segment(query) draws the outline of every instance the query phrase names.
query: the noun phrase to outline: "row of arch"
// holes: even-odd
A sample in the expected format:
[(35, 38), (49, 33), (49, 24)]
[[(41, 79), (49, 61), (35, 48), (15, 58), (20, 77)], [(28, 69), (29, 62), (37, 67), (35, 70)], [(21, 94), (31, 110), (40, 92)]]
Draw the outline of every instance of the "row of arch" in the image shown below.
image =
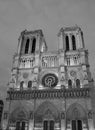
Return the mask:
[[(31, 52), (32, 53), (36, 52), (35, 51), (36, 45), (36, 38), (35, 37), (31, 40), (32, 39), (27, 38), (26, 42), (25, 47), (24, 53), (27, 54), (28, 54), (29, 50), (29, 47), (32, 40), (32, 45)], [(74, 35), (71, 36), (72, 46), (72, 50), (76, 50), (76, 39)], [(66, 47), (66, 51), (69, 51), (70, 49), (69, 36), (66, 35), (65, 37)]]
[[(72, 50), (76, 50), (76, 40), (74, 35), (71, 36), (72, 46)], [(67, 34), (65, 38), (66, 46), (66, 51), (69, 51), (70, 49), (70, 48), (69, 36), (67, 36)]]
[[(41, 123), (42, 121), (43, 125), (43, 130), (54, 130), (54, 124), (59, 122), (60, 124), (61, 119), (65, 119), (65, 114), (64, 112), (60, 113), (55, 105), (48, 101), (46, 101), (42, 103), (35, 111), (35, 113), (31, 112), (33, 113), (27, 114), (29, 113), (25, 111), (25, 109), (21, 108), (23, 109), (18, 109), (18, 108), (13, 111), (10, 116), (10, 120), (14, 120), (16, 123), (16, 130), (19, 130), (20, 128), (20, 127), (24, 129), (22, 130), (27, 130), (28, 128), (27, 126), (28, 122), (28, 118), (29, 120), (28, 116), (32, 119), (34, 118), (35, 123), (34, 127), (36, 124), (36, 123), (40, 122)], [(66, 118), (67, 128), (68, 126), (68, 119), (71, 123), (72, 130), (82, 130), (83, 126), (82, 122), (85, 120), (87, 121), (87, 117), (86, 113), (84, 109), (80, 104), (76, 103), (72, 104), (66, 111)], [(48, 124), (52, 124), (51, 125), (50, 129), (47, 129), (48, 125)], [(26, 121), (25, 119), (26, 117)], [(34, 113), (34, 116), (33, 115)], [(22, 116), (19, 116), (20, 115)], [(13, 119), (14, 118), (16, 119)]]
[[(68, 81), (68, 87), (71, 88), (73, 87), (72, 80), (70, 78)], [(79, 88), (80, 88), (80, 80), (78, 79), (76, 79), (75, 83), (76, 81), (76, 87)]]
[(35, 36), (32, 40), (28, 38), (26, 40), (24, 53), (27, 54), (29, 53), (29, 49), (31, 45), (29, 44), (32, 44), (31, 51), (30, 49), (31, 53), (34, 53), (36, 48), (36, 40)]

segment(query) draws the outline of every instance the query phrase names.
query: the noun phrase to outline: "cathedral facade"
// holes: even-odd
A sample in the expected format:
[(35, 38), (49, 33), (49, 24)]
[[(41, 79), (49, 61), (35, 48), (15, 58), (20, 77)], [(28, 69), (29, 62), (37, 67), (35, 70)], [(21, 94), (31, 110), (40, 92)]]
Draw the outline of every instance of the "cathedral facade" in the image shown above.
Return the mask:
[(2, 129), (15, 130), (94, 130), (93, 113), (92, 108), (91, 93), (93, 86), (91, 75), (89, 67), (88, 56), (88, 51), (85, 47), (83, 36), (83, 32), (79, 26), (61, 28), (58, 34), (58, 50), (49, 52), (42, 30), (38, 30), (30, 31), (24, 30), (19, 37), (17, 51), (13, 57), (13, 61), (12, 68), (11, 78), (8, 91), (7, 90), (7, 95), (6, 102), (7, 106), (4, 110), (2, 125)]

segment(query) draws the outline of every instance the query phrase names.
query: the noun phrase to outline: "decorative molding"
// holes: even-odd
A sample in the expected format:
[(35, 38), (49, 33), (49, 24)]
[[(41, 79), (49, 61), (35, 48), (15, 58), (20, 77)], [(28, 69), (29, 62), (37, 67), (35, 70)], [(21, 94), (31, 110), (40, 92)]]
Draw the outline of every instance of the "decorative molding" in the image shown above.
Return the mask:
[(59, 89), (61, 90), (57, 89), (52, 89), (36, 90), (20, 90), (22, 91), (14, 90), (9, 90), (7, 93), (7, 100), (23, 100), (38, 99), (49, 99), (47, 98), (53, 99), (68, 98), (85, 98), (90, 97), (90, 90), (92, 89), (88, 88), (78, 88), (80, 89), (74, 88), (76, 89)]

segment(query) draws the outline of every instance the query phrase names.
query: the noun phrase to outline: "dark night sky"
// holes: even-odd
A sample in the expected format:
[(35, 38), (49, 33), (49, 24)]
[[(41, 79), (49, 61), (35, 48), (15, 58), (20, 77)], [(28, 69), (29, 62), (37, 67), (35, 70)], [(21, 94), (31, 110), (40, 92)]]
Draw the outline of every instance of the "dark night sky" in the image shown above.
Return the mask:
[(24, 30), (24, 29), (33, 30), (38, 29), (42, 29), (45, 36), (45, 37), (49, 50), (56, 50), (58, 45), (57, 33), (61, 27), (69, 26), (73, 26), (76, 24), (81, 27), (84, 33), (84, 38), (86, 47), (89, 51), (89, 58), (92, 74), (94, 74), (95, 66), (94, 68), (95, 62), (95, 42), (94, 44), (95, 38), (95, 0), (0, 0), (0, 84), (1, 86), (6, 87), (6, 85), (9, 79), (11, 73), (12, 59), (13, 54), (15, 53), (17, 49), (18, 39), (20, 32)]

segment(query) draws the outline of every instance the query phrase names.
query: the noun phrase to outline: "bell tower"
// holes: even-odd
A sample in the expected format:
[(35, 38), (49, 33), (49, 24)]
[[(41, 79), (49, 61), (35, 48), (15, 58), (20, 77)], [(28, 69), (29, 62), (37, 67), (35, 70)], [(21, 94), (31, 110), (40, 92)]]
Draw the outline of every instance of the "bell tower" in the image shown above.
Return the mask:
[(66, 73), (62, 76), (67, 80), (64, 81), (64, 85), (68, 86), (77, 87), (83, 87), (87, 84), (88, 84), (89, 81), (91, 81), (91, 77), (89, 68), (88, 55), (88, 50), (85, 49), (84, 41), (83, 37), (83, 33), (81, 29), (79, 28), (81, 27), (76, 26), (72, 27), (61, 28), (58, 35), (59, 43), (59, 51), (61, 56), (61, 58), (63, 54), (63, 64), (62, 62), (62, 58), (61, 60), (61, 65), (62, 63), (64, 67), (63, 67)]
[(30, 31), (30, 32), (26, 30), (24, 30), (21, 34), (19, 38), (18, 50), (18, 54), (22, 55), (33, 54), (40, 52), (43, 52), (47, 50), (47, 48), (44, 37), (43, 36), (42, 30), (40, 30)]
[(58, 34), (59, 44), (59, 51), (61, 49), (65, 51), (73, 51), (81, 49), (84, 49), (85, 47), (84, 43), (83, 34), (82, 30), (77, 26), (73, 27), (71, 27), (61, 28)]
[(18, 41), (17, 53), (14, 55), (13, 60), (12, 74), (11, 81), (12, 83), (11, 84), (12, 88), (13, 86), (17, 88), (18, 89), (20, 89), (27, 88), (28, 90), (27, 86), (30, 87), (37, 85), (38, 76), (39, 72), (40, 65), (39, 62), (40, 64), (40, 59), (41, 53), (45, 52), (47, 51), (47, 47), (42, 30), (29, 31), (25, 30), (24, 30), (21, 34)]

